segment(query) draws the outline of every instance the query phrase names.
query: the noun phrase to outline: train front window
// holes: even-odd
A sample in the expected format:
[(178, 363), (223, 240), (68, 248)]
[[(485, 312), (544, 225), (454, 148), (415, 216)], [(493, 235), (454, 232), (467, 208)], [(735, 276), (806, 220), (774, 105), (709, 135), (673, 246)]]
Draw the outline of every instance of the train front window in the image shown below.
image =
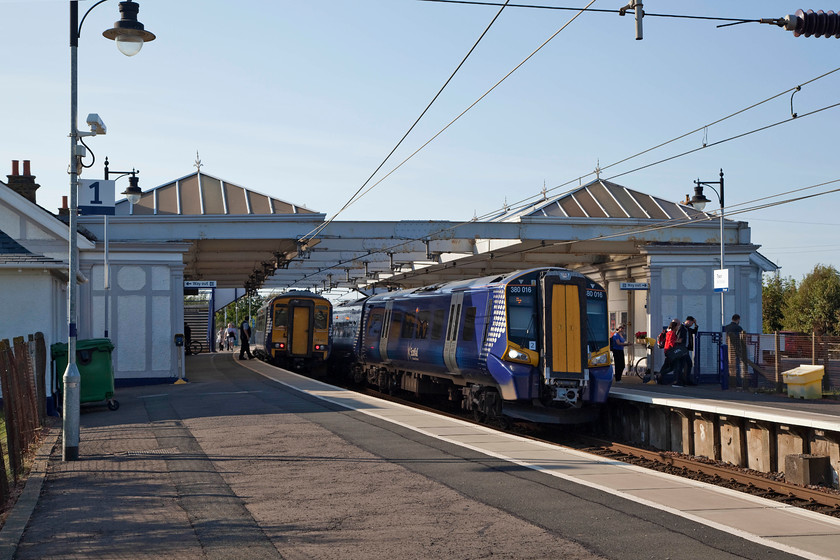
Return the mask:
[(288, 308), (285, 306), (279, 306), (275, 308), (274, 318), (274, 322), (273, 324), (275, 328), (280, 327), (287, 327)]
[(322, 330), (327, 328), (328, 322), (328, 314), (325, 308), (317, 307), (314, 315), (314, 319), (313, 324), (315, 329)]
[(588, 347), (589, 351), (596, 351), (609, 345), (609, 335), (607, 323), (607, 303), (605, 299), (596, 300), (587, 298), (586, 304), (587, 308), (587, 333)]
[(523, 348), (536, 349), (538, 336), (537, 329), (538, 321), (536, 307), (536, 286), (530, 285), (508, 285), (507, 292), (508, 339)]

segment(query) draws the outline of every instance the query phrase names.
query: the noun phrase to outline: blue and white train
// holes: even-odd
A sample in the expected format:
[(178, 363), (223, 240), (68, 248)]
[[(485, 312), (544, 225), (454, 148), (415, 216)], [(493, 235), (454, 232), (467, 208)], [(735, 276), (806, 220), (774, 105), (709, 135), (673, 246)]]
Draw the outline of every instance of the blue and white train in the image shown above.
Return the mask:
[(546, 423), (578, 423), (594, 419), (598, 404), (606, 402), (612, 380), (606, 293), (602, 286), (573, 271), (557, 268), (538, 268), (497, 276), (445, 283), (427, 287), (385, 293), (333, 308), (332, 369), (349, 371), (357, 382), (366, 382), (390, 392), (399, 389), (421, 395), (445, 396), (481, 418), (511, 417)]

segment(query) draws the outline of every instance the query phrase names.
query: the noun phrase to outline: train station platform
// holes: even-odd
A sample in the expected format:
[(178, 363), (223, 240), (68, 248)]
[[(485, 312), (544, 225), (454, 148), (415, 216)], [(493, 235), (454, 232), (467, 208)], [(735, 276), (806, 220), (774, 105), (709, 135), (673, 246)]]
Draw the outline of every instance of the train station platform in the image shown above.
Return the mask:
[(120, 410), (111, 412), (104, 406), (82, 406), (79, 461), (62, 462), (56, 427), (41, 450), (26, 489), (0, 532), (0, 558), (333, 558), (342, 560), (388, 558), (544, 558), (609, 559), (836, 558), (840, 545), (840, 520), (724, 489), (553, 446), (356, 394), (252, 360), (240, 362), (226, 353), (188, 358), (188, 384), (135, 387), (119, 391)]

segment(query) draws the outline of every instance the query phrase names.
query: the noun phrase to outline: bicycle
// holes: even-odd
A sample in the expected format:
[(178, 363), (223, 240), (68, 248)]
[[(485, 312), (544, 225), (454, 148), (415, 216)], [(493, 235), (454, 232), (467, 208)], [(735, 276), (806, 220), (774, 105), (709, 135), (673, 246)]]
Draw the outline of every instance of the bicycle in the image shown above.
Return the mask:
[(652, 351), (656, 344), (656, 340), (650, 337), (645, 337), (645, 342), (646, 354), (638, 358), (632, 366), (630, 373), (637, 376), (644, 382), (651, 379)]

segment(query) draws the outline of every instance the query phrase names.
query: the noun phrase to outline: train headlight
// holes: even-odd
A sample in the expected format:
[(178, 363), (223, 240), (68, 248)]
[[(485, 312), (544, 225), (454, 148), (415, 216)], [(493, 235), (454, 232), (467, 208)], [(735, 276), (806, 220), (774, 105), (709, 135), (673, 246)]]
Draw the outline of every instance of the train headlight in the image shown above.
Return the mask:
[(588, 363), (590, 367), (600, 367), (607, 366), (611, 364), (611, 354), (608, 346), (596, 352), (591, 354), (588, 359)]
[(536, 366), (539, 361), (539, 356), (537, 352), (524, 349), (515, 344), (516, 343), (509, 342), (505, 352), (501, 358), (508, 361)]

